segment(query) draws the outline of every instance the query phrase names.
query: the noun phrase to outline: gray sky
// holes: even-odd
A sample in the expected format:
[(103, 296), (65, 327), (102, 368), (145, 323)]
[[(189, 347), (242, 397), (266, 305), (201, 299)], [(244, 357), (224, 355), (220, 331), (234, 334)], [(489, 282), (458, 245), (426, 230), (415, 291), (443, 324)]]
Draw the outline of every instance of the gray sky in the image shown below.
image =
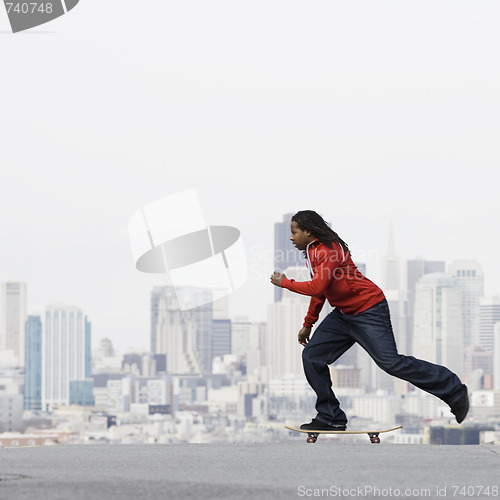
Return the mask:
[[(356, 259), (385, 254), (389, 219), (393, 220), (399, 257), (451, 260), (472, 257), (483, 263), (487, 293), (500, 293), (498, 168), (499, 164), (500, 68), (498, 64), (500, 5), (495, 1), (356, 1), (158, 1), (139, 4), (130, 0), (81, 1), (75, 9), (59, 19), (25, 33), (11, 34), (6, 14), (0, 11), (0, 50), (3, 58), (0, 85), (0, 280), (27, 281), (29, 312), (54, 301), (82, 307), (93, 323), (93, 344), (108, 335), (118, 348), (149, 346), (149, 301), (151, 287), (166, 280), (139, 273), (134, 267), (127, 234), (128, 217), (148, 203), (183, 189), (196, 188), (209, 225), (233, 225), (241, 230), (252, 270), (249, 281), (231, 297), (232, 313), (263, 321), (274, 292), (268, 278), (272, 268), (273, 225), (285, 213), (307, 208), (320, 211), (352, 248)], [(368, 273), (377, 278), (377, 263), (369, 262)]]

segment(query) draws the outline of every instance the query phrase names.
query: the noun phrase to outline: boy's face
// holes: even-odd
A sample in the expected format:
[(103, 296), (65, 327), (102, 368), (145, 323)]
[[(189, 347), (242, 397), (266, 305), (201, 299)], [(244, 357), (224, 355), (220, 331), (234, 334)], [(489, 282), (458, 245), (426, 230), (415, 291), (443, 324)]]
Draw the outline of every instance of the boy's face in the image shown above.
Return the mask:
[(315, 239), (309, 231), (303, 231), (300, 229), (295, 221), (291, 221), (291, 237), (290, 239), (297, 249), (301, 250), (305, 250), (308, 244)]

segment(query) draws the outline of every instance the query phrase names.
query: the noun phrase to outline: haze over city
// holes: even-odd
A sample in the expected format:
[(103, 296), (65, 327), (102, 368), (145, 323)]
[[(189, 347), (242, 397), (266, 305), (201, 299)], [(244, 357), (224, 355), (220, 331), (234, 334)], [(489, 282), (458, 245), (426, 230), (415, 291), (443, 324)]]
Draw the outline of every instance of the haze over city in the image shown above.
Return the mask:
[[(196, 188), (208, 224), (238, 227), (248, 252), (249, 281), (231, 296), (231, 316), (243, 315), (254, 321), (264, 321), (274, 292), (268, 278), (273, 269), (273, 225), (286, 213), (309, 208), (321, 213), (350, 245), (356, 260), (366, 262), (368, 275), (377, 281), (380, 271), (376, 258), (385, 255), (390, 221), (394, 225), (396, 254), (404, 260), (420, 256), (432, 260), (477, 259), (484, 268), (486, 294), (500, 294), (497, 227), (500, 204), (495, 174), (500, 160), (497, 146), (500, 99), (500, 70), (496, 64), (500, 8), (495, 1), (472, 4), (464, 2), (358, 2), (354, 4), (322, 2), (160, 2), (152, 9), (138, 9), (134, 2), (112, 0), (99, 6), (99, 16), (85, 1), (65, 17), (32, 33), (1, 37), (4, 78), (1, 83), (0, 281), (16, 280), (28, 283), (28, 313), (36, 312), (55, 302), (81, 307), (91, 320), (94, 346), (106, 336), (120, 349), (150, 347), (150, 296), (153, 286), (165, 284), (167, 276), (148, 276), (135, 270), (126, 229), (130, 215), (150, 202), (188, 188)], [(0, 18), (0, 31), (7, 28), (7, 18)]]

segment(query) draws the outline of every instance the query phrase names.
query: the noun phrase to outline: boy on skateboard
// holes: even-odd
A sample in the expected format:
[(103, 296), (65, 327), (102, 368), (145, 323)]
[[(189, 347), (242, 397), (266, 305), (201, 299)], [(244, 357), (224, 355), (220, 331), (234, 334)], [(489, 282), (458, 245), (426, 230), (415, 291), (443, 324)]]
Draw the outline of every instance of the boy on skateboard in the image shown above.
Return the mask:
[[(464, 421), (469, 408), (468, 391), (455, 374), (445, 367), (398, 353), (391, 324), (388, 303), (381, 289), (362, 274), (353, 263), (348, 246), (327, 224), (320, 215), (313, 211), (300, 211), (291, 218), (291, 240), (297, 249), (303, 251), (311, 277), (311, 281), (299, 282), (287, 278), (283, 273), (275, 272), (270, 278), (274, 285), (311, 297), (310, 304), (302, 328), (298, 334), (298, 341), (303, 347), (303, 367), (307, 379), (317, 396), (316, 407), (317, 415), (310, 423), (301, 425), (302, 430), (346, 430), (347, 418), (333, 392), (328, 365), (334, 362), (356, 342), (364, 348), (381, 369), (443, 400), (449, 405), (458, 423)], [(321, 323), (311, 337), (312, 326), (317, 320), (326, 299), (334, 309)]]

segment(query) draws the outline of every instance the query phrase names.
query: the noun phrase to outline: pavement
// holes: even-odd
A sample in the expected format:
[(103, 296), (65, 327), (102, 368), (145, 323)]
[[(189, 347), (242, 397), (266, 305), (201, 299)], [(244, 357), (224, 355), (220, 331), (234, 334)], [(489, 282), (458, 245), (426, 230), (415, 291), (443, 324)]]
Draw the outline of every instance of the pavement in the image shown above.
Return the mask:
[(65, 445), (0, 449), (0, 499), (18, 500), (25, 499), (104, 500), (125, 499), (215, 499), (222, 500), (255, 499), (270, 500), (311, 498), (486, 498), (493, 500), (500, 496), (500, 445), (453, 446), (391, 444), (372, 444), (368, 442), (351, 443), (341, 440), (322, 440), (321, 436), (316, 444), (307, 444), (304, 439), (262, 444), (237, 444)]

